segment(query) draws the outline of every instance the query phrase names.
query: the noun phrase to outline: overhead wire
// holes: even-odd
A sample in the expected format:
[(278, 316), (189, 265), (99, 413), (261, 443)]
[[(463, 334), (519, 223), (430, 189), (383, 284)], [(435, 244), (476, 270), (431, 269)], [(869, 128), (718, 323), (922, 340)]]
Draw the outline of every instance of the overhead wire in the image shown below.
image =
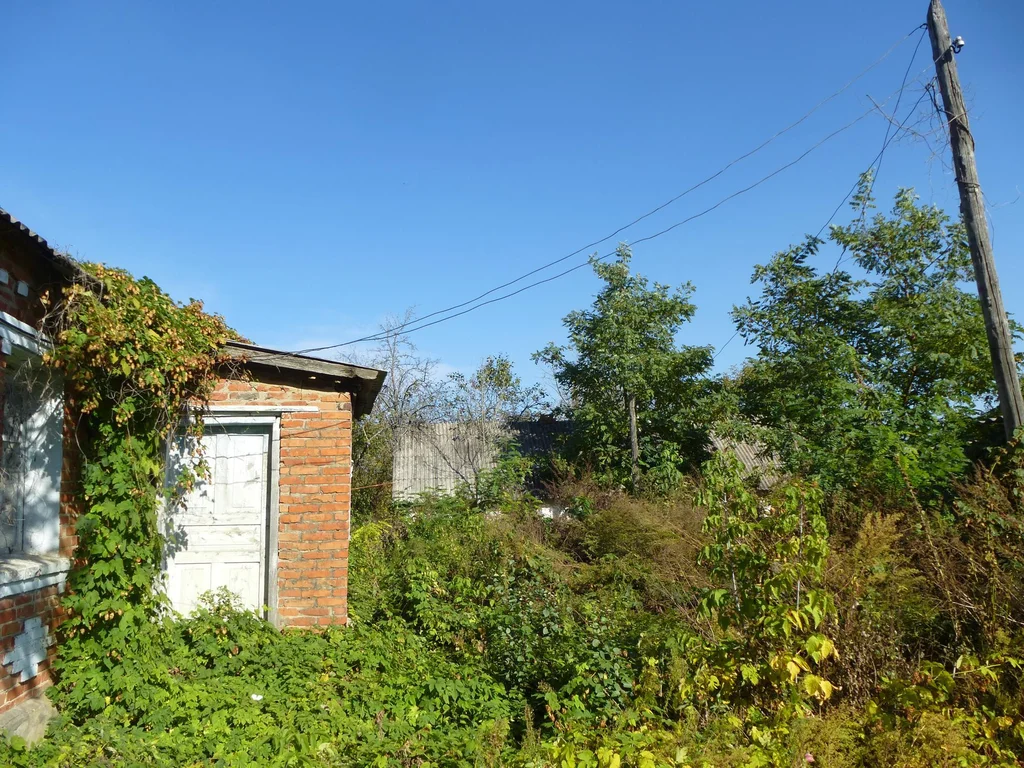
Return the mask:
[[(886, 150), (890, 144), (896, 140), (927, 94), (926, 88), (922, 94), (892, 135), (887, 130), (885, 140), (881, 149), (868, 167), (868, 171), (874, 170), (875, 174), (879, 170)], [(850, 199), (860, 183), (859, 178), (834, 209), (826, 222), (822, 225), (814, 236), (814, 240), (819, 240), (823, 232), (832, 222), (842, 208)], [(724, 349), (739, 335), (740, 331), (737, 329), (724, 344), (717, 348), (711, 360), (716, 361)], [(834, 273), (842, 261), (838, 261), (833, 269)]]
[[(550, 276), (530, 283), (515, 290), (473, 305), (462, 310), (428, 322), (422, 321), (448, 310), (441, 310), (388, 330), (339, 343), (306, 349), (292, 354), (302, 354), (325, 351), (355, 344), (382, 340), (397, 332), (412, 333), (464, 315), (491, 304), (511, 298), (525, 291), (561, 278), (587, 266), (596, 261), (602, 261), (616, 254), (614, 249), (600, 256), (593, 256), (574, 266)], [(658, 238), (715, 210), (725, 203), (756, 188), (801, 161), (818, 148), (836, 136), (851, 128), (874, 112), (877, 108), (873, 106), (851, 121), (827, 135), (795, 158), (749, 185), (726, 196), (714, 204), (659, 231), (632, 241), (631, 246)], [(884, 99), (883, 105), (903, 90), (904, 85)], [(462, 306), (473, 302), (465, 302)], [(498, 289), (492, 289), (489, 294)]]
[[(900, 91), (893, 109), (894, 117), (898, 112), (904, 89), (906, 85), (908, 77), (921, 45), (927, 35), (923, 31), (915, 47), (911, 58), (904, 73)], [(890, 131), (892, 127), (892, 123), (887, 119), (886, 130), (877, 162), (876, 174), (880, 173), (883, 156), (889, 141)], [(925, 29), (927, 25), (922, 25), (919, 29)]]
[[(713, 174), (694, 184), (668, 200), (634, 219), (601, 238), (587, 244), (564, 256), (546, 263), (512, 280), (497, 286), (473, 298), (447, 308), (438, 310), (407, 323), (407, 325), (468, 305), (555, 265), (563, 262), (597, 245), (601, 244), (659, 212), (722, 175), (733, 166), (766, 148), (778, 138), (801, 124), (826, 104), (843, 93), (883, 61), (915, 32), (913, 30), (891, 46), (886, 52), (839, 89), (823, 99), (797, 120), (777, 132), (753, 149), (733, 159)], [(396, 330), (401, 330), (401, 324)]]
[[(934, 81), (933, 77), (923, 90), (921, 95), (908, 112), (905, 118), (897, 127), (895, 132), (890, 136), (893, 121), (887, 120), (887, 127), (882, 146), (879, 152), (868, 167), (868, 171), (873, 173), (872, 186), (880, 171), (884, 155), (889, 145), (897, 139), (917, 110), (923, 100), (929, 93), (929, 87)], [(832, 222), (841, 209), (853, 195), (860, 183), (859, 178), (849, 190), (814, 236), (814, 240), (819, 240), (823, 232)], [(925, 34), (922, 34), (915, 49), (904, 75), (899, 94), (893, 112), (894, 120), (897, 113), (902, 96), (907, 84), (907, 79)], [(714, 362), (724, 350), (740, 333), (738, 328), (721, 347), (717, 350), (712, 358)], [(842, 261), (840, 257), (832, 271), (834, 275)], [(922, 25), (919, 29), (925, 29), (927, 25)], [(929, 66), (934, 66), (936, 59)]]
[(386, 332), (335, 344), (298, 350), (288, 353), (298, 355), (324, 351), (367, 341), (375, 341), (423, 321), (467, 306), (538, 273), (578, 255), (583, 252), (610, 239), (661, 211), (720, 176), (737, 164), (759, 152), (780, 137), (800, 125), (822, 107), (843, 93), (886, 59), (910, 37), (915, 33), (916, 28), (890, 46), (882, 55), (837, 90), (820, 101), (799, 118), (774, 134), (756, 147), (730, 161), (716, 172), (689, 187), (663, 203), (630, 221), (601, 238), (593, 241), (564, 256), (546, 263), (470, 299), (400, 324)]
[[(605, 260), (617, 254), (617, 248), (600, 256), (592, 256), (585, 261), (548, 277), (529, 283), (515, 290), (473, 305), (459, 311), (428, 322), (422, 322), (426, 317), (420, 318), (403, 326), (344, 342), (305, 350), (299, 354), (329, 350), (354, 344), (381, 340), (399, 331), (403, 333), (412, 333), (459, 317), (491, 304), (508, 299), (533, 288), (554, 281), (596, 262)], [(726, 202), (754, 189), (800, 161), (823, 144), (863, 120), (874, 111), (874, 107), (817, 142), (794, 159), (751, 184), (727, 196), (705, 209), (652, 234), (631, 241), (630, 246), (653, 240), (664, 235), (717, 209)]]

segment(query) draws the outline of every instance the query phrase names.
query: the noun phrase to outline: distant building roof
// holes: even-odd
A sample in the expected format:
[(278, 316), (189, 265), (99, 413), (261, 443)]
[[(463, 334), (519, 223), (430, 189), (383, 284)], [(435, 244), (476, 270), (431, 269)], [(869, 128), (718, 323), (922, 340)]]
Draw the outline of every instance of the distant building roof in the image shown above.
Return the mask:
[[(422, 493), (431, 492), (446, 495), (454, 493), (462, 483), (472, 483), (479, 473), (496, 467), (502, 446), (508, 441), (514, 442), (523, 456), (538, 457), (551, 455), (556, 448), (560, 437), (569, 433), (571, 426), (567, 421), (523, 421), (503, 426), (497, 423), (476, 424), (434, 423), (411, 425), (399, 430), (394, 454), (392, 495), (395, 500), (412, 500)], [(760, 490), (769, 490), (779, 479), (780, 468), (777, 460), (768, 453), (765, 447), (755, 443), (712, 434), (711, 441), (714, 451), (730, 451), (739, 459), (747, 476), (756, 479)]]
[(471, 483), (481, 471), (495, 468), (503, 445), (509, 441), (515, 444), (522, 455), (534, 457), (546, 456), (554, 452), (559, 436), (569, 433), (569, 423), (553, 421), (544, 422), (526, 421), (503, 425), (496, 423), (475, 424), (433, 423), (407, 426), (399, 431), (394, 457), (392, 495), (397, 500), (410, 500), (425, 492), (451, 494), (463, 483)]
[(731, 451), (743, 465), (746, 475), (757, 478), (759, 490), (768, 490), (778, 482), (780, 469), (777, 459), (769, 454), (765, 446), (727, 437), (712, 433), (710, 437), (713, 448), (716, 452)]

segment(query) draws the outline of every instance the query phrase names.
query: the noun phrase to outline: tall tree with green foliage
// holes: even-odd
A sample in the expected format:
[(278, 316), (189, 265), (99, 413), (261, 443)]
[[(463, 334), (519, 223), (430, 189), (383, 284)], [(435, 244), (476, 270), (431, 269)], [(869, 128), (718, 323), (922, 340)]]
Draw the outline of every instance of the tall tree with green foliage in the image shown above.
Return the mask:
[(631, 250), (621, 245), (614, 261), (591, 260), (592, 267), (604, 284), (590, 309), (570, 312), (563, 320), (569, 336), (569, 345), (561, 347), (551, 344), (534, 355), (535, 360), (551, 365), (556, 380), (567, 396), (566, 408), (574, 423), (573, 451), (584, 461), (612, 480), (636, 482), (642, 469), (673, 473), (693, 459), (703, 458), (707, 435), (700, 404), (712, 385), (706, 374), (712, 362), (710, 347), (677, 346), (676, 334), (697, 310), (690, 300), (694, 288), (689, 283), (674, 289), (630, 272)]
[[(767, 428), (767, 442), (790, 468), (819, 475), (827, 486), (871, 486), (885, 490), (903, 489), (908, 481), (918, 488), (936, 488), (966, 467), (965, 432), (984, 404), (991, 404), (995, 388), (978, 297), (969, 289), (974, 276), (963, 227), (934, 206), (919, 206), (912, 190), (900, 189), (890, 214), (869, 217), (871, 177), (865, 174), (852, 205), (858, 214), (850, 225), (833, 227), (828, 238), (843, 249), (838, 262), (823, 268), (811, 265), (824, 241), (811, 237), (754, 269), (753, 282), (761, 284), (761, 296), (734, 309), (733, 316), (744, 340), (759, 347), (759, 356), (747, 364), (736, 381), (741, 413)], [(852, 263), (857, 275), (843, 267)]]

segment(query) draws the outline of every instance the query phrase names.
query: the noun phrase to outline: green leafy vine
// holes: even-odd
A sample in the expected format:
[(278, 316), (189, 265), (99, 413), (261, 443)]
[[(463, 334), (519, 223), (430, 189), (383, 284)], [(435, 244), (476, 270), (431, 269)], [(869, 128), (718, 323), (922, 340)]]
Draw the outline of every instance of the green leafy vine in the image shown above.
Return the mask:
[[(127, 271), (87, 263), (82, 267), (90, 278), (69, 286), (53, 308), (54, 344), (45, 361), (64, 376), (67, 412), (74, 422), (83, 463), (74, 491), (78, 508), (76, 526), (78, 543), (64, 604), (66, 612), (59, 670), (94, 665), (95, 674), (111, 672), (153, 617), (160, 598), (155, 587), (161, 568), (162, 541), (157, 515), (165, 484), (165, 447), (167, 438), (181, 422), (188, 405), (205, 402), (216, 382), (218, 368), (226, 363), (224, 344), (233, 334), (221, 317), (207, 314), (198, 300), (179, 305), (148, 278), (135, 279)], [(105, 697), (96, 689), (92, 708), (98, 708)], [(202, 430), (201, 420), (193, 419), (191, 429)]]

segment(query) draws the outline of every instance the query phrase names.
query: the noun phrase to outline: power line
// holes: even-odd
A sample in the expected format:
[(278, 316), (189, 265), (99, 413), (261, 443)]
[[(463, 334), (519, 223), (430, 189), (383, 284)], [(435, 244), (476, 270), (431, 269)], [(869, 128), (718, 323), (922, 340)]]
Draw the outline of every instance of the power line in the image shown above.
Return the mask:
[[(597, 245), (603, 243), (657, 213), (717, 178), (735, 165), (757, 153), (772, 143), (778, 138), (801, 124), (823, 106), (844, 92), (884, 60), (916, 31), (915, 29), (892, 45), (885, 53), (839, 89), (822, 100), (797, 120), (777, 132), (752, 150), (732, 160), (716, 172), (686, 189), (682, 192), (603, 237), (585, 245), (566, 255), (538, 267), (514, 279), (491, 289), (473, 298), (447, 308), (435, 311), (408, 323), (412, 324), (452, 310), (464, 307), (559, 263), (563, 262)], [(401, 330), (403, 326), (399, 326), (396, 330)]]
[[(424, 323), (426, 316), (394, 329), (336, 344), (304, 350), (300, 354), (310, 352), (318, 352), (364, 342), (381, 340), (399, 331), (406, 333), (412, 333), (464, 315), (491, 304), (508, 299), (535, 287), (551, 282), (588, 266), (593, 262), (602, 261), (616, 254), (617, 250), (612, 250), (601, 256), (596, 256), (558, 273), (527, 284), (515, 290), (473, 305), (458, 312)], [(668, 233), (681, 226), (710, 213), (728, 201), (754, 189), (800, 161), (823, 144), (861, 121), (875, 111), (873, 107), (857, 118), (829, 134), (793, 160), (780, 167), (753, 183), (723, 198), (713, 205), (657, 232), (635, 240), (630, 245), (651, 241)]]
[[(869, 172), (874, 167), (874, 173), (871, 183), (872, 191), (887, 148), (899, 135), (904, 129), (925, 96), (931, 92), (931, 87), (935, 80), (934, 75), (926, 84), (922, 93), (904, 119), (898, 126), (895, 133), (890, 137), (890, 130), (895, 119), (903, 92), (906, 87), (908, 74), (926, 33), (922, 33), (903, 78), (901, 85), (900, 93), (893, 111), (893, 119), (887, 119), (887, 128), (881, 149), (869, 167)], [(860, 182), (859, 178), (854, 184), (826, 222), (818, 231), (814, 238), (819, 239), (823, 231), (832, 221), (842, 207), (852, 196)], [(935, 65), (937, 59), (933, 59), (931, 63), (922, 73)], [(833, 269), (834, 273), (842, 261), (841, 257)], [(928, 24), (923, 24), (919, 29), (926, 30)]]
[[(451, 311), (462, 308), (575, 256), (614, 237), (664, 209), (722, 175), (733, 166), (759, 152), (778, 138), (801, 124), (822, 107), (843, 93), (886, 59), (910, 37), (915, 33), (916, 28), (888, 48), (883, 54), (840, 88), (820, 101), (800, 118), (777, 132), (753, 149), (734, 159), (713, 174), (691, 186), (682, 192), (603, 237), (585, 245), (564, 256), (544, 264), (512, 280), (497, 286), (471, 299), (433, 312), (390, 329), (389, 334), (401, 331), (408, 326)], [(327, 350), (365, 341), (377, 340), (387, 334), (375, 334), (370, 336), (338, 344), (300, 350), (291, 353), (296, 355)]]
[[(905, 71), (901, 85), (901, 89), (893, 109), (894, 117), (898, 112), (903, 93), (903, 88), (905, 88), (910, 71), (917, 56), (920, 47), (926, 35), (925, 30), (927, 25), (921, 26), (922, 32), (914, 49), (914, 51)], [(889, 141), (890, 130), (892, 126), (891, 122), (887, 121), (886, 131), (882, 144), (882, 148), (877, 159), (877, 163), (876, 174), (880, 173), (882, 160), (884, 153)]]
[[(929, 91), (926, 87), (904, 120), (898, 127), (891, 137), (888, 136), (880, 151), (869, 166), (867, 171), (873, 171), (876, 175), (880, 169), (885, 152), (889, 145), (898, 138), (909, 120), (914, 114)], [(815, 239), (819, 239), (822, 233), (831, 223), (842, 207), (853, 195), (860, 183), (859, 179), (854, 184), (826, 222), (815, 235)]]
[[(791, 161), (776, 169), (752, 184), (723, 198), (713, 205), (664, 229), (633, 241), (631, 245), (656, 239), (687, 223), (708, 214), (730, 200), (754, 189), (780, 173), (798, 163), (823, 144), (852, 127), (876, 110), (875, 105), (855, 119), (829, 134)], [(430, 316), (411, 321), (398, 329), (410, 333), (430, 327), (466, 314), (480, 308), (515, 296), (527, 290), (563, 277), (596, 261), (606, 260), (617, 252), (611, 251), (599, 257), (595, 257), (561, 272), (458, 312), (426, 323), (421, 322)], [(870, 165), (869, 169), (879, 166), (888, 146), (899, 136), (927, 93), (927, 88), (918, 99), (896, 131), (890, 136), (891, 124), (887, 124), (887, 129), (882, 148)], [(367, 341), (381, 340), (395, 331), (393, 330), (342, 343), (307, 351), (320, 351)], [(886, 98), (883, 104), (897, 96), (897, 106), (907, 85), (908, 75), (920, 45), (919, 41), (904, 76), (900, 87)], [(853, 186), (814, 237), (819, 238), (854, 192), (859, 182)], [(713, 355), (713, 361), (740, 334), (738, 329)], [(487, 295), (512, 283), (490, 290)], [(443, 310), (430, 315), (442, 314)]]
[[(897, 138), (917, 109), (924, 97), (930, 91), (927, 84), (920, 97), (897, 128), (896, 132), (890, 137), (892, 122), (887, 120), (887, 126), (881, 149), (868, 168), (869, 172), (874, 167), (875, 179), (880, 170), (886, 149)], [(926, 23), (917, 29), (923, 30), (905, 71), (893, 113), (894, 117), (898, 111), (903, 92), (906, 87), (909, 74), (925, 36)], [(831, 223), (856, 190), (860, 183), (859, 178), (853, 185), (833, 211), (829, 218), (815, 234), (815, 240), (819, 240), (823, 232)], [(722, 346), (718, 348), (711, 359), (715, 362), (727, 346), (738, 337), (741, 331), (737, 328)], [(833, 269), (833, 274), (842, 262), (841, 257)]]
[[(543, 279), (535, 281), (517, 289), (429, 322), (422, 322), (428, 318), (448, 310), (442, 310), (409, 322), (390, 330), (331, 345), (303, 350), (294, 354), (323, 351), (370, 341), (378, 341), (392, 335), (397, 331), (412, 333), (461, 316), (486, 306), (515, 296), (527, 290), (558, 279), (587, 266), (594, 261), (602, 261), (614, 255), (617, 251), (611, 251), (601, 256), (596, 256), (572, 267)], [(715, 210), (725, 203), (756, 188), (801, 161), (817, 148), (841, 133), (851, 128), (874, 112), (875, 105), (856, 118), (823, 138), (792, 160), (751, 184), (723, 198), (711, 206), (703, 210), (650, 235), (631, 241), (630, 246), (655, 239), (664, 235)], [(901, 88), (889, 95), (883, 103), (887, 102), (903, 89)], [(466, 302), (459, 306), (463, 306), (473, 302)], [(500, 288), (487, 292), (492, 293)]]
[(737, 329), (722, 346), (718, 348), (712, 357), (712, 362), (715, 362), (727, 346), (739, 335), (740, 331)]
[[(924, 98), (931, 93), (935, 78), (933, 77), (925, 86), (921, 95), (904, 118), (890, 138), (889, 131), (893, 122), (887, 120), (886, 138), (881, 149), (867, 170), (873, 172), (873, 176), (869, 190), (873, 190), (877, 175), (880, 170), (884, 155), (889, 145), (897, 139), (917, 110)], [(818, 231), (814, 238), (819, 239), (823, 231), (832, 221), (842, 207), (850, 198), (856, 190), (860, 183), (859, 178), (854, 184), (826, 222)], [(841, 256), (833, 269), (834, 274), (843, 260)], [(929, 67), (934, 66), (934, 60)], [(896, 113), (894, 108), (893, 119)], [(906, 75), (903, 82), (906, 83)]]
[[(889, 145), (897, 139), (929, 91), (926, 87), (907, 115), (890, 137), (888, 127), (883, 143), (882, 148), (868, 167), (869, 172), (874, 168), (876, 173), (880, 169), (884, 154)], [(835, 208), (829, 218), (815, 234), (814, 239), (819, 240), (822, 233), (832, 222), (838, 213), (851, 197), (861, 182), (858, 179)], [(740, 333), (738, 328), (722, 346), (718, 348), (713, 356), (711, 361), (716, 361), (719, 356), (730, 343), (735, 340)], [(833, 275), (838, 268), (842, 260), (840, 259), (833, 269)], [(906, 76), (905, 74), (901, 93), (906, 86)], [(915, 47), (915, 59), (917, 50)]]

